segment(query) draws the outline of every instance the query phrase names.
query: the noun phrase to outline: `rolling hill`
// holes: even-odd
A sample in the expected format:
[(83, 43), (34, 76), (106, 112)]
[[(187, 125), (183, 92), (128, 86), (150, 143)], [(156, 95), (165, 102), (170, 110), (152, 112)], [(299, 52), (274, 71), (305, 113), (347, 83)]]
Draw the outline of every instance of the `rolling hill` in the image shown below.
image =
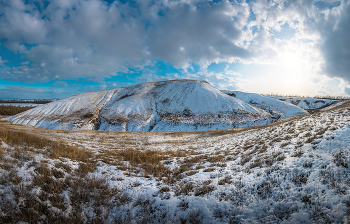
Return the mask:
[(84, 93), (76, 95), (40, 106), (7, 119), (16, 124), (21, 124), (50, 129), (118, 131), (166, 132), (202, 131), (261, 125), (277, 120), (270, 113), (228, 95), (215, 88), (207, 82), (194, 80), (177, 80), (173, 81), (154, 82), (138, 84), (127, 87), (95, 92)]

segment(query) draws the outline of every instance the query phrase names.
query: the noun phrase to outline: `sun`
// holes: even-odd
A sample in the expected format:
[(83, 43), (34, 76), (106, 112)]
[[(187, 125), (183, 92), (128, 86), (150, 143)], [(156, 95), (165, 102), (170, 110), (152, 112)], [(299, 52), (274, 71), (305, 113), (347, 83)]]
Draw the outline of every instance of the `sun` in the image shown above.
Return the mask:
[(305, 61), (299, 56), (295, 54), (289, 53), (288, 53), (283, 61), (279, 67), (280, 67), (281, 76), (281, 85), (285, 88), (285, 92), (291, 93), (295, 92), (299, 90), (301, 86), (304, 86), (306, 81), (307, 81), (307, 73), (308, 75), (307, 67)]

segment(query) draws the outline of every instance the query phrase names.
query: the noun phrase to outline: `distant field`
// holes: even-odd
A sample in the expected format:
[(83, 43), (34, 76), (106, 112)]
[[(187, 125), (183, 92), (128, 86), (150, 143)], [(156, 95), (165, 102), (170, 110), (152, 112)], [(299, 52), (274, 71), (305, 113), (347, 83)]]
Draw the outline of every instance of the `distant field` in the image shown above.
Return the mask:
[(0, 104), (0, 115), (3, 116), (11, 116), (25, 111), (31, 109), (35, 107), (36, 106), (30, 105), (25, 105), (21, 106), (17, 105), (6, 105)]
[(28, 103), (0, 103), (1, 106), (16, 106), (27, 107), (31, 106), (29, 107), (35, 107), (40, 105), (42, 104)]
[(0, 104), (45, 104), (53, 101), (57, 99), (0, 99)]

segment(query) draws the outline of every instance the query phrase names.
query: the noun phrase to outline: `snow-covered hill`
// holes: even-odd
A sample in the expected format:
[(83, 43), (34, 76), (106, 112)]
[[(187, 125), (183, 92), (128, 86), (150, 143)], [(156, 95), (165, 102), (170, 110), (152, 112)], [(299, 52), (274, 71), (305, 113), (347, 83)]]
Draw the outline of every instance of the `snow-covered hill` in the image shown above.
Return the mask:
[(138, 84), (123, 88), (80, 94), (37, 107), (33, 109), (11, 117), (7, 120), (17, 124), (24, 124), (42, 128), (71, 130), (75, 129), (113, 131), (152, 131), (160, 132), (175, 131), (173, 132), (211, 130), (261, 125), (275, 121), (272, 115), (263, 110), (228, 95), (215, 88), (205, 81), (186, 80), (157, 82)]
[(271, 114), (278, 119), (281, 119), (295, 116), (308, 114), (309, 113), (302, 108), (298, 106), (296, 106), (288, 102), (281, 101), (277, 99), (264, 96), (258, 94), (250, 93), (246, 93), (238, 91), (232, 91), (225, 90), (221, 91), (229, 95), (237, 98), (249, 104), (253, 105), (266, 111)]
[(21, 124), (50, 129), (63, 129), (67, 130), (76, 129), (82, 129), (91, 130), (96, 122), (98, 118), (99, 111), (114, 94), (120, 90), (116, 89), (114, 90), (110, 90), (95, 92), (84, 93), (73, 96), (46, 104), (37, 107), (14, 116), (8, 118), (7, 120), (15, 124)]
[(290, 97), (272, 96), (267, 96), (265, 97), (271, 98), (290, 103), (304, 109), (305, 110), (314, 110), (326, 107), (338, 101), (339, 100), (325, 99), (310, 98), (300, 97)]

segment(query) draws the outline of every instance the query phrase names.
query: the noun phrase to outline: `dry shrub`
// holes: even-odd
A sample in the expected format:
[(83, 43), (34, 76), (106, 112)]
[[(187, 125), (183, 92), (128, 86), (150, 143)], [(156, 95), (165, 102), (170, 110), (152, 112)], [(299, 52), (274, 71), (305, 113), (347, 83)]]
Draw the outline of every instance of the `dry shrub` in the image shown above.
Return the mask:
[(171, 189), (167, 186), (163, 186), (165, 187), (161, 187), (159, 191), (160, 193), (169, 192), (170, 190)]
[(182, 200), (178, 203), (177, 207), (184, 211), (188, 209), (189, 207), (189, 202), (187, 200), (183, 199), (180, 199)]
[(337, 167), (338, 166), (344, 166), (342, 167), (347, 168), (349, 167), (348, 162), (345, 155), (343, 154), (346, 154), (342, 151), (339, 152), (334, 155), (335, 160), (334, 161)]
[(164, 166), (162, 163), (154, 164), (150, 164), (146, 163), (141, 166), (141, 168), (143, 168), (145, 172), (145, 175), (152, 175), (156, 177), (158, 177), (169, 176), (171, 172), (169, 168)]
[(214, 165), (218, 166), (216, 167), (222, 167), (220, 168), (227, 167), (227, 164), (225, 163), (218, 163)]
[(253, 161), (252, 162), (249, 167), (251, 169), (258, 167), (262, 167), (263, 163), (263, 161), (259, 158), (258, 158)]
[(225, 161), (225, 157), (222, 155), (218, 155), (216, 156), (212, 156), (208, 158), (208, 162), (224, 162)]
[(242, 155), (242, 158), (240, 163), (243, 167), (243, 165), (251, 160), (251, 157), (247, 155)]
[(307, 162), (303, 164), (303, 167), (306, 168), (311, 168), (312, 166), (312, 162)]
[(278, 156), (276, 160), (279, 161), (281, 161), (285, 159), (286, 158), (285, 155), (282, 155)]
[(196, 156), (193, 156), (185, 158), (184, 159), (182, 162), (184, 164), (189, 167), (194, 166), (194, 164), (203, 163), (208, 159), (208, 155), (200, 155)]
[(60, 193), (65, 189), (67, 188), (66, 184), (64, 181), (55, 179), (50, 168), (48, 168), (46, 164), (40, 164), (40, 166), (35, 169), (37, 173), (34, 177), (32, 184), (35, 186), (40, 186), (43, 191), (47, 193), (55, 193), (59, 194)]
[(18, 173), (13, 170), (15, 169), (11, 169), (9, 172), (1, 173), (0, 178), (0, 185), (3, 185), (11, 183), (16, 185), (18, 184), (22, 181), (22, 177), (18, 176), (17, 174)]
[(318, 138), (315, 136), (307, 138), (306, 142), (304, 143), (311, 143), (316, 139)]
[(231, 178), (230, 176), (225, 176), (224, 178), (219, 180), (218, 183), (220, 185), (225, 185), (227, 182), (227, 184), (231, 184), (232, 183)]
[(79, 168), (76, 171), (78, 174), (79, 175), (82, 177), (86, 176), (90, 171), (91, 173), (95, 171), (97, 167), (97, 165), (95, 161), (87, 161), (85, 162), (86, 163), (82, 162), (79, 164)]
[(190, 170), (192, 171), (188, 171), (186, 174), (187, 176), (191, 176), (198, 173), (198, 171), (196, 170)]
[(203, 222), (204, 217), (203, 212), (201, 209), (196, 209), (189, 211), (185, 220), (181, 219), (182, 222), (181, 223), (199, 224), (200, 224), (204, 223)]
[(192, 193), (193, 187), (194, 189), (194, 184), (191, 182), (180, 182), (174, 186), (174, 192), (175, 196), (180, 196), (181, 194), (186, 195), (188, 195), (191, 191)]
[(303, 155), (305, 153), (301, 151), (299, 151), (295, 152), (295, 153), (290, 156), (292, 157), (299, 157)]
[(270, 182), (263, 180), (265, 181), (263, 181), (257, 185), (257, 193), (260, 198), (265, 199), (270, 196), (270, 195), (272, 192), (272, 184)]
[(252, 146), (253, 148), (253, 145), (247, 144), (242, 147), (244, 151), (250, 149)]
[(72, 202), (79, 202), (81, 205), (90, 201), (97, 205), (108, 204), (108, 202), (114, 195), (118, 194), (118, 190), (109, 188), (107, 181), (103, 178), (100, 178), (93, 176), (88, 175), (83, 178), (73, 178), (66, 181), (68, 185), (71, 189), (72, 194), (71, 199)]
[(194, 194), (195, 196), (199, 196), (207, 194), (213, 191), (214, 189), (214, 187), (213, 186), (209, 186), (209, 185), (211, 182), (211, 180), (207, 180), (209, 181), (205, 181), (201, 184), (198, 184), (194, 189)]
[(296, 169), (292, 172), (292, 181), (296, 186), (300, 187), (301, 185), (306, 183), (308, 179), (308, 176), (310, 176), (306, 173), (304, 173)]
[(63, 169), (65, 172), (70, 173), (72, 169), (71, 168), (70, 166), (62, 162), (56, 162), (55, 165), (55, 167), (59, 169)]
[(211, 168), (207, 168), (202, 171), (204, 172), (210, 172), (215, 171), (215, 168), (209, 167)]
[(281, 143), (280, 147), (282, 148), (290, 144), (290, 142), (283, 142), (285, 143)]
[(327, 128), (321, 129), (317, 131), (316, 135), (318, 135), (322, 136), (328, 129), (328, 126)]
[(265, 160), (265, 164), (269, 167), (273, 165), (274, 161), (273, 158), (269, 158)]

